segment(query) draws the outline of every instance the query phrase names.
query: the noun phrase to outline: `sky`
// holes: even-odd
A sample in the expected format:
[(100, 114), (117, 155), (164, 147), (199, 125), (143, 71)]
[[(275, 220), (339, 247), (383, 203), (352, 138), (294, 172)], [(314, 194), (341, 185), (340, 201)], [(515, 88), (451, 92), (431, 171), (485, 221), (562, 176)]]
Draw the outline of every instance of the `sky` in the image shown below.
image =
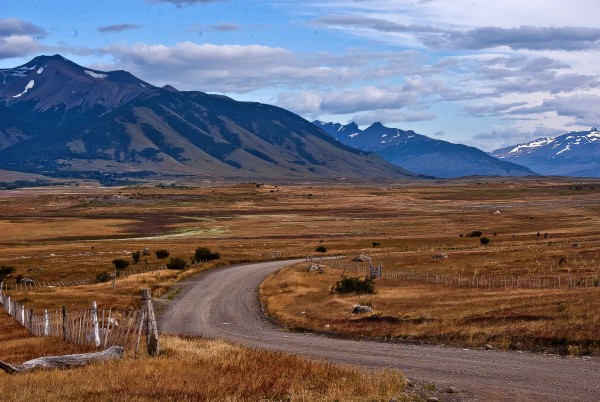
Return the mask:
[(79, 64), (101, 70), (123, 69), (156, 86), (169, 84), (179, 89), (224, 94), (238, 100), (276, 104), (309, 119), (346, 123), (354, 121), (363, 128), (376, 121), (443, 140), (472, 145), (488, 151), (530, 140), (600, 125), (600, 1), (594, 0), (343, 0), (318, 1), (268, 0), (22, 0), (16, 1), (0, 0), (0, 69), (18, 66), (41, 54), (59, 54)]

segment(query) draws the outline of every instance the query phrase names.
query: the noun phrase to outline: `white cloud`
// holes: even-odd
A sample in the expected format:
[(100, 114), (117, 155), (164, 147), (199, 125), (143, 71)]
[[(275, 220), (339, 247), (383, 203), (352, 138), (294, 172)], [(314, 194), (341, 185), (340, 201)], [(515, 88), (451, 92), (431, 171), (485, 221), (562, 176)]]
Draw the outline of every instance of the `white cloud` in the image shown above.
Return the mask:
[(46, 36), (46, 30), (33, 24), (16, 18), (7, 18), (5, 19), (0, 19), (0, 59), (26, 56), (40, 51), (42, 47), (37, 40)]

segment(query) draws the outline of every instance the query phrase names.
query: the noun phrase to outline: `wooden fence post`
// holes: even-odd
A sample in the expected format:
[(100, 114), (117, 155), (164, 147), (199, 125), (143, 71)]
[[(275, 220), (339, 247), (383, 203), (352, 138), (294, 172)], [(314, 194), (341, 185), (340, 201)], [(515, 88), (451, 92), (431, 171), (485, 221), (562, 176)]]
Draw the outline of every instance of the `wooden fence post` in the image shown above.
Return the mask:
[(92, 317), (93, 332), (94, 342), (95, 346), (98, 347), (101, 345), (99, 329), (97, 302), (93, 300), (92, 305), (92, 313), (91, 311)]
[(64, 304), (62, 307), (62, 327), (63, 337), (64, 341), (68, 341), (69, 337), (68, 336), (68, 322), (66, 306)]
[(159, 340), (157, 324), (154, 312), (153, 307), (151, 296), (151, 289), (147, 288), (142, 290), (142, 307), (146, 312), (146, 337), (148, 354), (151, 356), (158, 356), (159, 352)]
[(50, 334), (50, 319), (49, 315), (48, 310), (44, 310), (43, 320), (44, 328), (44, 336), (49, 336)]

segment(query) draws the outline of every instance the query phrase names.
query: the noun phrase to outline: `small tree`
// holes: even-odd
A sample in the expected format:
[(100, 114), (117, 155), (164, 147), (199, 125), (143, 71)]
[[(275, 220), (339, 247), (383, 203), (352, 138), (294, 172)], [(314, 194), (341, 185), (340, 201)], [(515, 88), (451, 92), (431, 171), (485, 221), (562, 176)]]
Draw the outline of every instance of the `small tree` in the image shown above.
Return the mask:
[(0, 281), (2, 281), (8, 276), (15, 272), (15, 267), (13, 266), (4, 265), (0, 266)]
[(137, 251), (132, 253), (132, 259), (134, 264), (136, 264), (140, 261), (141, 255), (141, 251)]
[(130, 265), (130, 262), (124, 259), (118, 258), (120, 259), (114, 259), (112, 262), (115, 267), (116, 270), (118, 275), (120, 275), (120, 273)]
[(162, 259), (167, 258), (170, 254), (168, 250), (166, 249), (159, 249), (155, 251), (156, 258), (158, 259)]
[(168, 269), (177, 270), (181, 270), (185, 269), (186, 265), (186, 261), (184, 259), (180, 258), (171, 258), (169, 263), (165, 264)]
[(316, 247), (315, 251), (321, 253), (325, 253), (327, 250), (328, 249), (324, 246), (320, 246)]
[(195, 251), (195, 253), (192, 259), (192, 263), (197, 263), (203, 261), (210, 261), (220, 259), (220, 254), (218, 253), (210, 252), (212, 251), (208, 248), (204, 247), (198, 247)]

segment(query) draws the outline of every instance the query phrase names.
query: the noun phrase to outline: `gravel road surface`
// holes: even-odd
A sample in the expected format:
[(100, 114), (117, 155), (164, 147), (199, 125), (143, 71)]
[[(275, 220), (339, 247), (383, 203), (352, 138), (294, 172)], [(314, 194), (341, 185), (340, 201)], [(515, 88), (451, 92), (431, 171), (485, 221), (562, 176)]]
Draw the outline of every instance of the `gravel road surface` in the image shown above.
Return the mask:
[(267, 275), (295, 261), (278, 261), (274, 262), (247, 264), (208, 271), (183, 284), (184, 290), (176, 300), (170, 303), (162, 315), (160, 324), (162, 333), (192, 335), (227, 340), (258, 348), (282, 351), (335, 362), (373, 368), (391, 368), (401, 370), (408, 378), (418, 381), (428, 381), (457, 387), (468, 400), (491, 401), (600, 401), (600, 359), (550, 356), (528, 353), (474, 350), (437, 346), (383, 343), (368, 341), (341, 340), (313, 334), (287, 332), (271, 322), (260, 310), (257, 293), (258, 287)]

